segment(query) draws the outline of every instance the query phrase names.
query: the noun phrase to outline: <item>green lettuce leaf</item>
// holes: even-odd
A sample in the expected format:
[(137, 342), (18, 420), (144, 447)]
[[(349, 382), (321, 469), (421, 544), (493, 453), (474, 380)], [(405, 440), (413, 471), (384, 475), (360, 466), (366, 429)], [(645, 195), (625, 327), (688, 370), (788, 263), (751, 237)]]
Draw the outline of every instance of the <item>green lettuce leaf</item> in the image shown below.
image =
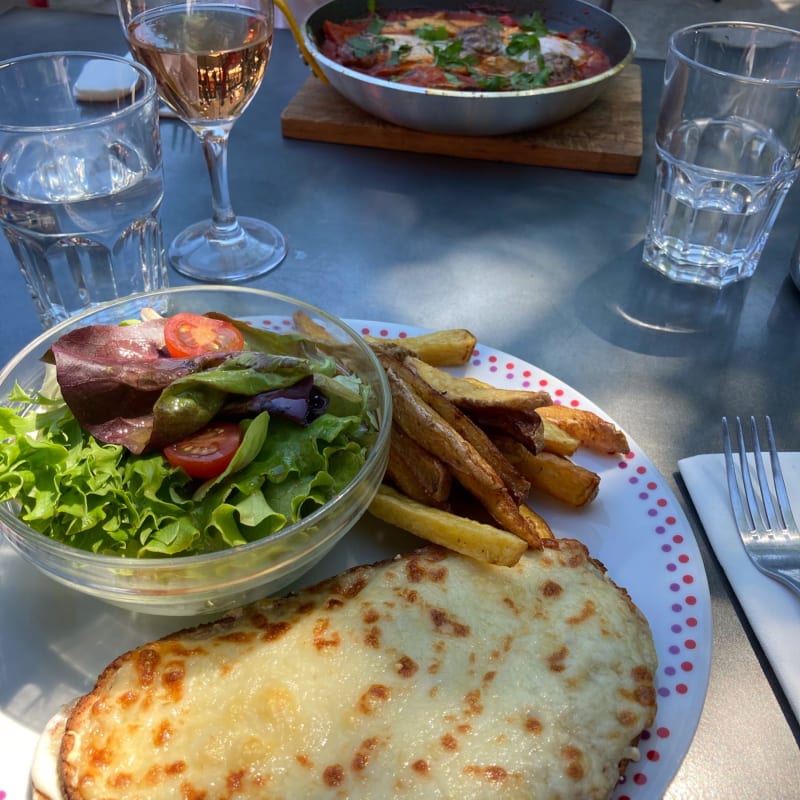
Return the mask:
[[(36, 530), (66, 544), (89, 551), (133, 558), (199, 554), (233, 547), (271, 535), (323, 505), (345, 487), (363, 465), (374, 431), (364, 420), (364, 395), (348, 382), (341, 407), (362, 412), (344, 416), (326, 412), (305, 427), (264, 412), (243, 423), (243, 442), (229, 466), (220, 476), (199, 486), (180, 469), (172, 468), (159, 452), (136, 456), (121, 445), (101, 443), (83, 431), (66, 405), (48, 401), (41, 411), (24, 413), (0, 407), (0, 502), (12, 503), (20, 518)], [(231, 375), (208, 383), (230, 387), (240, 378), (250, 382), (253, 376)], [(42, 399), (21, 393), (14, 400), (32, 405)], [(273, 375), (264, 382), (284, 380)]]

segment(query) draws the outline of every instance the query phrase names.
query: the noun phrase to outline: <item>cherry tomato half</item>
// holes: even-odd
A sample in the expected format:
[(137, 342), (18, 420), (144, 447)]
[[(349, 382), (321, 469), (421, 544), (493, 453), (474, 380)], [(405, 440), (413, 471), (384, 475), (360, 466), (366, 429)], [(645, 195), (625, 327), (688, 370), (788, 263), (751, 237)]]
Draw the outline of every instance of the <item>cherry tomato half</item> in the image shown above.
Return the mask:
[(244, 346), (244, 336), (232, 323), (191, 313), (182, 312), (168, 318), (164, 331), (166, 345), (170, 355), (175, 358), (192, 357), (214, 352), (241, 351)]
[(173, 467), (181, 467), (190, 477), (204, 479), (214, 478), (223, 472), (230, 462), (242, 440), (242, 433), (238, 424), (230, 422), (211, 423), (189, 438), (163, 448), (164, 456)]

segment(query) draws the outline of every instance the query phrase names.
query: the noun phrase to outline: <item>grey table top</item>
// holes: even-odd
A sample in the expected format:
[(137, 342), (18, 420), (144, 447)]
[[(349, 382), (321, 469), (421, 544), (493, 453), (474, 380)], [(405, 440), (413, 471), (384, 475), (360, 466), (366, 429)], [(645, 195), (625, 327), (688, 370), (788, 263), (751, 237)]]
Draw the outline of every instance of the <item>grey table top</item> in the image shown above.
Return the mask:
[[(795, 798), (800, 796), (800, 730), (707, 542), (676, 468), (678, 458), (719, 449), (719, 419), (722, 414), (772, 414), (783, 449), (800, 449), (800, 346), (800, 296), (786, 274), (798, 227), (800, 200), (791, 190), (753, 280), (721, 293), (671, 285), (641, 265), (641, 249), (654, 174), (653, 128), (663, 63), (643, 60), (645, 148), (640, 171), (633, 177), (501, 164), (282, 139), (279, 114), (308, 75), (288, 31), (279, 31), (264, 86), (233, 131), (230, 154), (231, 191), (237, 212), (267, 218), (287, 235), (290, 253), (280, 268), (252, 284), (304, 299), (342, 317), (390, 321), (435, 328), (470, 327), (481, 341), (544, 368), (587, 396), (621, 424), (649, 456), (677, 496), (695, 529), (710, 583), (714, 630), (712, 672), (705, 707), (694, 741), (666, 797), (673, 798)], [(21, 9), (0, 16), (0, 58), (41, 50), (86, 49), (124, 52), (125, 46), (116, 18)], [(167, 239), (209, 211), (210, 201), (200, 145), (180, 122), (164, 121), (162, 130), (167, 186), (162, 218)], [(0, 361), (5, 361), (40, 330), (8, 243), (1, 241), (0, 262), (3, 278)], [(187, 282), (173, 272), (173, 285)]]

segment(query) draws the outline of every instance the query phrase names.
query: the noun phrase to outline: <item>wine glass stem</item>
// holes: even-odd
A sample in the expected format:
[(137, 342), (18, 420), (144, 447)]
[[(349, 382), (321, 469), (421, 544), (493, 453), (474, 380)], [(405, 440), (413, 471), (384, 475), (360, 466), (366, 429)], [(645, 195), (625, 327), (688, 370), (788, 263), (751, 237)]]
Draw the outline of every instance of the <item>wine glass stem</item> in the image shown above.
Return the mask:
[(212, 238), (221, 239), (231, 238), (239, 234), (241, 229), (233, 209), (230, 198), (227, 160), (229, 131), (211, 129), (200, 134), (211, 183), (212, 203)]

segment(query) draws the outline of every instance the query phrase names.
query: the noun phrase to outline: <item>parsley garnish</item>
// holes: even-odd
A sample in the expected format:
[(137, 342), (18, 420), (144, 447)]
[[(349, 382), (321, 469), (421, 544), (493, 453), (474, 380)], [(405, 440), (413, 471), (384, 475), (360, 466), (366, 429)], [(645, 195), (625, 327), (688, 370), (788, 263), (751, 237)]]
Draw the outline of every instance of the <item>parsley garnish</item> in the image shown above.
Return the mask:
[(381, 51), (385, 49), (392, 44), (393, 40), (387, 37), (379, 37), (368, 35), (356, 35), (346, 41), (353, 51), (354, 58), (362, 59), (368, 56)]
[(375, 34), (380, 34), (385, 24), (385, 22), (381, 17), (376, 15), (376, 16), (372, 18), (368, 24), (366, 29), (368, 33)]
[(426, 41), (445, 41), (449, 39), (450, 35), (446, 27), (442, 26), (434, 26), (429, 24), (425, 24), (416, 29), (416, 34), (422, 39)]
[(408, 57), (408, 56), (412, 50), (412, 45), (405, 44), (400, 46), (397, 50), (392, 52), (386, 62), (386, 66), (396, 66)]
[(522, 30), (534, 33), (540, 36), (544, 36), (549, 32), (546, 26), (541, 12), (535, 12), (532, 14), (523, 16), (519, 20), (518, 24)]
[(546, 68), (534, 73), (526, 72), (517, 73), (511, 76), (510, 83), (510, 88), (516, 91), (521, 91), (529, 89), (540, 88), (547, 85), (551, 74), (551, 68)]
[(506, 50), (506, 54), (510, 57), (521, 56), (528, 53), (532, 56), (537, 55), (540, 51), (540, 45), (539, 36), (534, 33), (514, 33), (510, 38)]
[(478, 60), (474, 54), (462, 55), (463, 43), (459, 40), (454, 40), (442, 47), (435, 48), (435, 64), (445, 70), (456, 68), (463, 68), (475, 63)]
[(485, 75), (475, 74), (476, 82), (481, 89), (487, 91), (502, 91), (508, 88), (510, 84), (509, 77), (497, 74)]

